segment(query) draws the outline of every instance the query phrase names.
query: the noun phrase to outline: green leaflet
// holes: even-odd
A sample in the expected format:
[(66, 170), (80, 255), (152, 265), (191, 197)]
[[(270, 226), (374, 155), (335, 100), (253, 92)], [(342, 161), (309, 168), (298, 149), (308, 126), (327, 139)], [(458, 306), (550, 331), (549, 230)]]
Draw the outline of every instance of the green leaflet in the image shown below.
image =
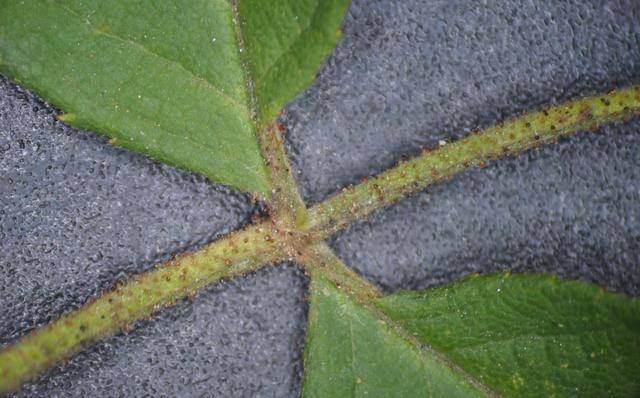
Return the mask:
[(311, 282), (309, 321), (307, 332), (307, 343), (304, 361), (305, 372), (303, 386), (303, 396), (328, 398), (333, 397), (469, 397), (484, 396), (483, 392), (472, 385), (461, 373), (457, 373), (434, 353), (426, 349), (422, 349), (387, 322), (377, 310), (362, 306), (321, 276), (315, 276)]
[(381, 310), (419, 340), (444, 354), (466, 371), (501, 395), (511, 397), (616, 396), (640, 396), (640, 302), (618, 295), (606, 293), (592, 285), (578, 282), (558, 281), (553, 277), (496, 275), (488, 277), (473, 277), (464, 281), (424, 292), (403, 292), (383, 298), (379, 303)]
[(348, 5), (348, 0), (304, 0), (290, 1), (241, 0), (237, 2), (244, 42), (250, 56), (249, 67), (253, 79), (259, 125), (263, 125), (275, 117), (279, 110), (299, 92), (312, 83), (319, 65), (331, 52), (340, 36), (339, 26)]
[[(315, 71), (337, 42), (337, 33), (347, 1), (319, 2), (290, 0), (274, 2), (241, 0), (238, 5), (240, 29), (234, 16), (234, 6), (228, 0), (159, 1), (92, 1), (0, 0), (0, 70), (62, 109), (66, 114), (60, 118), (74, 127), (92, 130), (111, 136), (111, 142), (178, 167), (203, 174), (214, 181), (262, 195), (268, 193), (268, 176), (256, 138), (255, 119), (264, 122), (273, 119), (281, 108), (312, 81)], [(251, 76), (243, 69), (243, 60), (255, 76), (255, 102), (248, 89)], [(244, 51), (238, 44), (244, 34), (248, 48)]]
[(303, 395), (309, 397), (373, 396), (378, 397), (455, 397), (500, 395), (507, 397), (623, 396), (636, 397), (640, 391), (640, 302), (618, 295), (607, 293), (590, 284), (557, 280), (547, 276), (507, 275), (472, 278), (425, 292), (402, 292), (379, 299), (375, 309), (357, 302), (321, 276), (314, 276), (311, 287)]

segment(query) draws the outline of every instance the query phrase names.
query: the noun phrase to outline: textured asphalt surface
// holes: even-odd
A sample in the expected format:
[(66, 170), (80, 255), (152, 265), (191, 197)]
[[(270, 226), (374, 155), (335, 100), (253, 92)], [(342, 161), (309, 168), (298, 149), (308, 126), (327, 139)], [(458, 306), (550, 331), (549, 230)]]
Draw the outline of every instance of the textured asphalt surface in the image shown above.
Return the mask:
[[(304, 197), (314, 204), (345, 186), (393, 165), (398, 159), (418, 153), (421, 147), (464, 136), (477, 127), (484, 127), (543, 105), (640, 82), (640, 1), (389, 1), (355, 0), (345, 20), (343, 41), (319, 74), (316, 84), (290, 104), (283, 119), (288, 131), (288, 145)], [(257, 210), (244, 195), (108, 145), (103, 137), (69, 128), (54, 120), (55, 111), (27, 92), (1, 78), (0, 91), (0, 347), (79, 306), (129, 274), (144, 271), (178, 251), (192, 250), (246, 223)], [(561, 141), (558, 145), (491, 163), (485, 170), (472, 170), (352, 226), (329, 242), (346, 262), (386, 291), (425, 288), (452, 281), (470, 273), (510, 269), (516, 272), (553, 272), (562, 277), (591, 281), (613, 291), (640, 296), (640, 120), (635, 120)], [(306, 315), (306, 278), (292, 266), (265, 269), (249, 276), (208, 289), (129, 333), (104, 341), (24, 388), (20, 396), (299, 396)]]

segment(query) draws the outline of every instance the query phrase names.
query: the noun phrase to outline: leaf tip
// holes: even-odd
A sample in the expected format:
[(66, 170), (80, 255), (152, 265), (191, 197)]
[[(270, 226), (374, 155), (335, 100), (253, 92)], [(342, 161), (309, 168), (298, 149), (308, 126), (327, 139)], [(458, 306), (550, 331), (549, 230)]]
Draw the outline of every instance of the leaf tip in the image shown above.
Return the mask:
[(76, 114), (70, 113), (66, 113), (68, 114), (60, 114), (56, 116), (56, 120), (63, 122), (70, 123), (74, 122), (76, 119)]

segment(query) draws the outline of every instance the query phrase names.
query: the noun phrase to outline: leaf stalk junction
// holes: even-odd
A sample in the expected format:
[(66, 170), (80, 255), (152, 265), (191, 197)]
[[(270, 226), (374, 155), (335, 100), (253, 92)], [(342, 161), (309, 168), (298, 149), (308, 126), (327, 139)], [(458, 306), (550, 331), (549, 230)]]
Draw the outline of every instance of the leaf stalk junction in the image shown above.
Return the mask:
[(411, 160), (401, 161), (394, 167), (357, 185), (346, 188), (323, 202), (307, 208), (299, 194), (286, 154), (282, 127), (274, 121), (256, 132), (270, 176), (270, 196), (265, 200), (269, 215), (255, 223), (221, 238), (194, 253), (182, 254), (150, 271), (135, 277), (88, 303), (83, 307), (20, 339), (0, 352), (0, 393), (16, 390), (23, 383), (76, 354), (89, 344), (121, 332), (127, 333), (139, 321), (151, 318), (155, 313), (186, 298), (192, 297), (201, 289), (217, 282), (251, 272), (267, 265), (288, 261), (296, 262), (311, 278), (326, 278), (363, 305), (373, 304), (382, 296), (380, 291), (343, 264), (323, 241), (350, 224), (413, 193), (421, 191), (431, 184), (447, 179), (471, 167), (484, 167), (487, 162), (556, 141), (560, 138), (582, 131), (592, 131), (604, 124), (624, 120), (640, 114), (640, 86), (567, 102), (515, 118), (436, 149), (426, 151)]

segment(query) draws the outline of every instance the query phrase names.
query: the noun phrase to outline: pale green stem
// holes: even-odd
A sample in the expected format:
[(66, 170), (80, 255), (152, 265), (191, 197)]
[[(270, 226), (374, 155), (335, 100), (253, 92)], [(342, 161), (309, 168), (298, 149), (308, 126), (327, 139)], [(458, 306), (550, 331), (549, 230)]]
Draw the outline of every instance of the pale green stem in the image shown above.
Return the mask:
[(267, 204), (270, 208), (272, 216), (280, 228), (293, 228), (300, 229), (299, 226), (306, 223), (307, 217), (307, 209), (298, 191), (297, 185), (290, 168), (284, 144), (284, 128), (276, 122), (273, 122), (265, 128), (259, 130), (258, 135), (260, 144), (265, 161), (270, 173), (270, 196)]
[(128, 331), (136, 321), (150, 317), (161, 308), (169, 306), (186, 297), (193, 296), (200, 289), (222, 279), (240, 275), (258, 268), (262, 265), (288, 258), (287, 248), (289, 244), (273, 230), (268, 223), (262, 223), (235, 233), (193, 254), (183, 255), (118, 287), (113, 291), (105, 294), (94, 301), (21, 339), (0, 352), (0, 393), (12, 391), (20, 387), (22, 383), (77, 353), (88, 344), (123, 331)]
[(309, 272), (313, 278), (315, 274), (319, 274), (333, 282), (338, 288), (343, 290), (362, 303), (370, 303), (382, 296), (381, 292), (374, 286), (359, 276), (339, 259), (328, 245), (323, 242), (318, 242), (304, 248), (296, 258), (305, 268)]
[(271, 220), (249, 227), (211, 244), (199, 252), (183, 256), (128, 282), (72, 313), (34, 332), (0, 351), (0, 393), (15, 390), (24, 382), (80, 351), (85, 346), (95, 341), (129, 329), (135, 321), (151, 317), (157, 311), (195, 293), (200, 289), (221, 279), (243, 274), (266, 264), (296, 257), (308, 271), (328, 278), (362, 302), (370, 302), (381, 295), (376, 289), (349, 269), (321, 241), (346, 225), (433, 183), (470, 167), (507, 154), (513, 154), (585, 129), (594, 129), (603, 124), (640, 114), (640, 88), (636, 87), (597, 97), (590, 97), (557, 106), (487, 129), (484, 133), (466, 138), (406, 162), (355, 187), (350, 188), (307, 211), (298, 193), (286, 159), (280, 135), (262, 136), (263, 148), (272, 176), (272, 194), (270, 200), (275, 211)]
[(556, 141), (560, 137), (586, 130), (593, 130), (604, 124), (640, 114), (640, 87), (634, 87), (629, 89), (617, 90), (605, 95), (585, 98), (554, 106), (542, 111), (524, 115), (502, 124), (489, 128), (482, 132), (443, 146), (433, 151), (426, 151), (420, 156), (408, 161), (402, 161), (395, 167), (363, 182), (357, 186), (346, 188), (336, 195), (310, 209), (310, 223), (309, 232), (316, 236), (326, 238), (358, 219), (362, 219), (377, 209), (387, 206), (412, 193), (420, 191), (432, 183), (448, 178), (472, 166), (484, 166), (485, 162), (507, 155), (512, 155), (539, 145)]

